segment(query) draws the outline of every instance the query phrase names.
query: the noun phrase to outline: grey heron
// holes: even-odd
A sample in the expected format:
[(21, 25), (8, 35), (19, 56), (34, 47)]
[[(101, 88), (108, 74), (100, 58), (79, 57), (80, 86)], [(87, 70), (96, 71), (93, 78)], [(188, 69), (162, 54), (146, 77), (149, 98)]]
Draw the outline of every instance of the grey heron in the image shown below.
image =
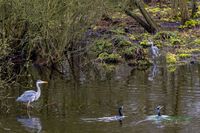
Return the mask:
[(21, 96), (16, 99), (16, 101), (21, 102), (27, 103), (27, 109), (30, 105), (30, 103), (35, 101), (38, 100), (41, 94), (41, 90), (39, 85), (43, 83), (49, 83), (47, 81), (37, 80), (36, 83), (37, 91), (31, 90), (25, 91)]
[(157, 46), (154, 46), (154, 45), (153, 41), (149, 41), (149, 43), (151, 46), (151, 52), (153, 60), (154, 58), (159, 56), (159, 50)]

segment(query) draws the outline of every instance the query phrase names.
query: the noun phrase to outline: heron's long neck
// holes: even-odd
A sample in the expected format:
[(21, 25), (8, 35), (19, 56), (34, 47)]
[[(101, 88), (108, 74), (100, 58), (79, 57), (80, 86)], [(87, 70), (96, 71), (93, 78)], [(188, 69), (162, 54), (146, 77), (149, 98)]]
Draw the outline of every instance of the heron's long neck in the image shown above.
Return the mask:
[(39, 84), (40, 83), (36, 83), (37, 91), (38, 94), (41, 94), (41, 90)]
[(161, 116), (160, 110), (157, 110), (157, 115), (160, 116)]
[(119, 116), (123, 116), (122, 109), (120, 109), (118, 110)]

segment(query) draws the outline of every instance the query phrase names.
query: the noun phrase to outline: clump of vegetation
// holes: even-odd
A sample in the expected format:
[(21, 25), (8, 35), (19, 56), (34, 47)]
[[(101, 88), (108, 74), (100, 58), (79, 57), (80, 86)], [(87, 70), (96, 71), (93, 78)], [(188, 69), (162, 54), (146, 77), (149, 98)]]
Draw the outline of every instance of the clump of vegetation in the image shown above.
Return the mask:
[(182, 59), (189, 58), (191, 57), (191, 54), (183, 53), (179, 54), (178, 53), (178, 57)]
[(119, 54), (115, 53), (109, 54), (105, 52), (100, 54), (99, 53), (98, 59), (105, 62), (106, 63), (110, 63), (108, 64), (113, 63), (118, 63), (120, 60), (121, 56)]
[(123, 35), (125, 34), (125, 32), (123, 28), (114, 28), (116, 29), (111, 29), (111, 32), (115, 34), (120, 35), (120, 34)]
[(135, 39), (136, 41), (136, 37), (132, 34), (128, 34), (129, 39), (134, 41)]
[(128, 63), (129, 66), (136, 67), (139, 69), (147, 69), (151, 64), (152, 66), (152, 62), (150, 60), (146, 59), (142, 60), (143, 59), (139, 60), (134, 60), (136, 59), (133, 60), (129, 60)]
[(140, 43), (141, 46), (145, 48), (150, 46), (149, 41), (147, 40), (142, 40)]
[(93, 51), (98, 52), (96, 53), (108, 52), (108, 53), (112, 52), (113, 46), (111, 42), (109, 40), (105, 39), (98, 39), (93, 43), (96, 44), (92, 47)]
[(154, 37), (155, 40), (163, 40), (163, 41), (167, 40), (171, 38), (175, 38), (177, 36), (177, 32), (167, 31), (160, 31), (159, 33), (158, 31)]
[(113, 43), (115, 47), (121, 48), (126, 46), (130, 46), (133, 44), (128, 40), (129, 39), (124, 36), (116, 35), (112, 40)]
[(175, 36), (177, 37), (170, 37), (170, 44), (173, 45), (180, 45), (184, 44), (184, 40), (180, 38), (178, 37), (180, 36)]
[(199, 20), (195, 20), (191, 19), (191, 20), (186, 21), (184, 25), (179, 26), (180, 29), (188, 28), (192, 28), (198, 26), (196, 25), (200, 25), (200, 21)]
[(166, 62), (169, 64), (175, 64), (177, 62), (176, 55), (169, 52), (166, 54)]
[(191, 43), (194, 45), (200, 45), (200, 39), (198, 38), (196, 39)]
[(133, 59), (134, 57), (135, 50), (137, 49), (136, 46), (132, 46), (128, 48), (124, 48), (126, 49), (122, 50), (121, 55), (122, 53), (122, 58), (123, 56), (126, 60), (130, 59)]
[(169, 65), (167, 68), (167, 69), (169, 72), (173, 72), (176, 71), (177, 67), (174, 65)]

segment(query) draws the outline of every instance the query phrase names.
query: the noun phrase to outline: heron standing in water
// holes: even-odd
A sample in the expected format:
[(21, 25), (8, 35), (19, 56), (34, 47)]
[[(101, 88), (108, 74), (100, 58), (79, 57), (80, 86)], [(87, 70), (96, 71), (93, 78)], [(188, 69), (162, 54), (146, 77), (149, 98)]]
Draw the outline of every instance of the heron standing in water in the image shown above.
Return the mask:
[(35, 101), (38, 100), (41, 94), (41, 90), (39, 85), (43, 83), (49, 83), (47, 81), (37, 80), (36, 83), (37, 91), (31, 90), (25, 91), (21, 96), (16, 99), (16, 101), (27, 103), (27, 110), (30, 105), (30, 103)]
[(151, 46), (151, 52), (153, 60), (154, 58), (159, 56), (159, 50), (157, 46), (154, 46), (154, 45), (153, 41), (149, 41), (149, 43)]

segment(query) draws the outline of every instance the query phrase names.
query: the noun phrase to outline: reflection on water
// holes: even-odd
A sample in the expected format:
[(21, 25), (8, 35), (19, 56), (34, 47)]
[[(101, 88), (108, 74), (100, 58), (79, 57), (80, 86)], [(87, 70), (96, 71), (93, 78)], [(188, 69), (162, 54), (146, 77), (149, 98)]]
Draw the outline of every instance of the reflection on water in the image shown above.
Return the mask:
[(107, 122), (120, 121), (118, 122), (122, 123), (122, 120), (126, 117), (124, 116), (110, 116), (112, 117), (107, 117), (93, 118), (82, 118), (83, 121), (90, 122)]
[(151, 68), (150, 75), (149, 73), (148, 79), (149, 81), (153, 81), (158, 72), (157, 64), (155, 63), (154, 63)]
[(18, 118), (17, 116), (17, 121), (21, 123), (21, 124), (28, 132), (35, 133), (35, 132), (40, 133), (42, 129), (42, 124), (41, 126), (40, 118), (36, 117), (26, 116), (19, 116)]

